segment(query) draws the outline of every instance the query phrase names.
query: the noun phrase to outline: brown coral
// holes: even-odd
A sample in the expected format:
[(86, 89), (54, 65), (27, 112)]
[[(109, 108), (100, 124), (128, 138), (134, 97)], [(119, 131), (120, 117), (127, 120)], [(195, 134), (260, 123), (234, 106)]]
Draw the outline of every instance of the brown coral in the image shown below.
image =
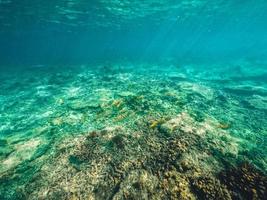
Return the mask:
[(172, 199), (188, 200), (192, 200), (195, 199), (195, 198), (190, 189), (189, 181), (180, 173), (179, 173), (175, 170), (171, 170), (166, 172), (165, 171), (164, 178), (160, 184), (160, 188), (162, 189), (164, 193), (163, 195), (165, 198)]
[(256, 169), (255, 167), (248, 163), (243, 163), (236, 167), (233, 167), (220, 173), (219, 177), (221, 180), (228, 188), (231, 192), (233, 199), (266, 199), (267, 195), (267, 176), (262, 172)]
[(225, 186), (220, 183), (219, 180), (216, 179), (212, 177), (206, 176), (204, 177), (200, 177), (192, 181), (192, 187), (199, 198), (199, 199), (222, 200), (230, 200), (231, 198), (230, 194)]

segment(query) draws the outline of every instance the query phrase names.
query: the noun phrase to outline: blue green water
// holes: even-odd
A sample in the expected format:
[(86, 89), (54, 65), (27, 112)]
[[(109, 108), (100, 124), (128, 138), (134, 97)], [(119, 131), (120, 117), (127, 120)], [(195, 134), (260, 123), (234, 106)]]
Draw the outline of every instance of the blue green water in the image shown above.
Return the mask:
[(168, 199), (266, 199), (267, 193), (267, 42), (267, 4), (264, 0), (226, 1), (189, 0), (175, 1), (171, 0), (121, 1), (94, 0), (89, 2), (84, 0), (26, 1), (0, 0), (0, 199)]

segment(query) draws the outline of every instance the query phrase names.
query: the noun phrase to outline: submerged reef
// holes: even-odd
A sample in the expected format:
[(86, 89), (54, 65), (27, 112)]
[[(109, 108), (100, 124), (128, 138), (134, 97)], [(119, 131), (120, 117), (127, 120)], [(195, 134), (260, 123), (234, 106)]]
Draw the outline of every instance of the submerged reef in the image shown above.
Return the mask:
[(230, 200), (231, 198), (230, 193), (227, 189), (225, 185), (223, 185), (216, 179), (214, 177), (204, 176), (205, 177), (200, 177), (192, 180), (192, 187), (199, 199), (211, 199), (226, 200)]
[(219, 177), (223, 183), (227, 186), (231, 192), (231, 196), (235, 199), (263, 199), (267, 197), (267, 176), (262, 172), (258, 170), (250, 164), (248, 163), (243, 163), (231, 168), (221, 172), (219, 175)]
[[(171, 134), (166, 135), (165, 130), (160, 128), (151, 128), (151, 125), (144, 120), (136, 122), (140, 129), (134, 131), (120, 126), (110, 127), (85, 134), (74, 139), (68, 140), (58, 146), (58, 151), (35, 175), (24, 187), (18, 190), (19, 194), (30, 199), (74, 199), (78, 198), (85, 199), (236, 199), (237, 197), (251, 199), (264, 199), (266, 192), (266, 175), (247, 163), (225, 171), (219, 157), (211, 155), (208, 145), (212, 143), (207, 136), (214, 134), (213, 137), (217, 137), (218, 132), (212, 132), (217, 129), (216, 123), (211, 121), (197, 122), (186, 113), (182, 113), (158, 126), (166, 126), (175, 125)], [(230, 141), (225, 140), (221, 145), (221, 151), (232, 152), (224, 146)], [(208, 148), (202, 149), (203, 144)]]
[[(19, 81), (23, 86), (19, 89), (16, 78), (4, 79), (1, 90), (4, 95), (0, 96), (1, 110), (0, 119), (2, 123), (0, 127), (0, 199), (153, 199), (262, 199), (266, 198), (267, 151), (266, 146), (266, 110), (263, 109), (265, 100), (265, 90), (258, 86), (257, 78), (249, 79), (254, 89), (254, 94), (246, 94), (245, 89), (236, 88), (235, 79), (239, 84), (243, 82), (242, 77), (236, 77), (215, 70), (211, 76), (212, 70), (206, 72), (196, 68), (170, 66), (160, 70), (142, 64), (139, 68), (126, 64), (124, 68), (109, 67), (70, 69), (60, 72), (55, 69), (41, 72), (22, 73)], [(38, 80), (38, 76), (46, 77)], [(224, 74), (223, 79), (219, 74)], [(32, 86), (27, 89), (26, 85)]]

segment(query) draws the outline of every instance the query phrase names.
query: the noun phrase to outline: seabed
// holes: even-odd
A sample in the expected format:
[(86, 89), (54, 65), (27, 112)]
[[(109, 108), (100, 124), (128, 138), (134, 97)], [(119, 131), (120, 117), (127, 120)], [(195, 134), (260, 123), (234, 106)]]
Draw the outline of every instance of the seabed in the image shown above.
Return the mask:
[(0, 72), (0, 133), (0, 199), (179, 199), (266, 199), (267, 192), (267, 63), (260, 63), (240, 61), (236, 63), (212, 66), (203, 65), (164, 63), (166, 64), (117, 62), (104, 64), (90, 64), (77, 67), (34, 66), (20, 72)]

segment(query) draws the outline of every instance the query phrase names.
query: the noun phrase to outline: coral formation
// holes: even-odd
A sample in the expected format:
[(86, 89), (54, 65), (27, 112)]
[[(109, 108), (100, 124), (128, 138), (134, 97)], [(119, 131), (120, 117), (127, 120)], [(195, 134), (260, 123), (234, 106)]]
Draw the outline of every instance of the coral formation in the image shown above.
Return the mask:
[(250, 164), (246, 162), (237, 166), (221, 172), (219, 175), (220, 180), (224, 183), (231, 192), (232, 198), (235, 199), (265, 199), (267, 196), (267, 176), (262, 172), (258, 170)]
[(121, 134), (119, 134), (113, 137), (112, 138), (111, 140), (113, 144), (115, 144), (116, 147), (120, 149), (123, 149), (125, 145), (125, 140), (123, 135)]
[(199, 177), (192, 181), (192, 186), (193, 188), (196, 192), (197, 196), (201, 199), (220, 200), (231, 200), (231, 197), (229, 192), (225, 186), (223, 185), (217, 180), (215, 178), (206, 176), (207, 177)]
[(219, 123), (218, 126), (218, 128), (225, 129), (229, 129), (231, 127), (230, 124), (224, 123)]
[(158, 185), (158, 181), (157, 177), (154, 176), (148, 172), (144, 170), (132, 170), (134, 171), (130, 171), (123, 181), (120, 184), (118, 192), (114, 195), (113, 199), (115, 200), (126, 199), (141, 199), (148, 200), (152, 198), (155, 194), (157, 190)]
[[(0, 174), (0, 199), (7, 199), (203, 199), (264, 199), (266, 195), (266, 176), (257, 169), (266, 172), (267, 167), (266, 146), (264, 138), (266, 131), (266, 112), (263, 108), (265, 99), (261, 97), (262, 93), (243, 99), (245, 91), (241, 91), (237, 94), (227, 89), (232, 87), (233, 82), (222, 82), (212, 79), (202, 71), (194, 68), (188, 71), (180, 67), (173, 76), (167, 68), (162, 69), (161, 75), (153, 69), (144, 69), (143, 66), (132, 69), (122, 70), (104, 67), (108, 74), (103, 75), (101, 70), (87, 68), (65, 71), (51, 70), (45, 79), (29, 81), (32, 74), (24, 74), (20, 81), (24, 85), (29, 85), (35, 90), (17, 89), (16, 78), (6, 80), (0, 89), (7, 97), (0, 96), (1, 107)], [(227, 167), (248, 159), (256, 168), (246, 164), (229, 169)], [(220, 79), (216, 70), (214, 76)], [(262, 100), (256, 102), (252, 98)], [(201, 84), (196, 83), (201, 79)]]
[(194, 200), (197, 198), (196, 197), (192, 192), (190, 188), (189, 181), (187, 177), (180, 173), (174, 170), (170, 170), (170, 171), (165, 172), (163, 180), (160, 183), (160, 187), (163, 191), (162, 199), (163, 198), (173, 199), (190, 200)]

